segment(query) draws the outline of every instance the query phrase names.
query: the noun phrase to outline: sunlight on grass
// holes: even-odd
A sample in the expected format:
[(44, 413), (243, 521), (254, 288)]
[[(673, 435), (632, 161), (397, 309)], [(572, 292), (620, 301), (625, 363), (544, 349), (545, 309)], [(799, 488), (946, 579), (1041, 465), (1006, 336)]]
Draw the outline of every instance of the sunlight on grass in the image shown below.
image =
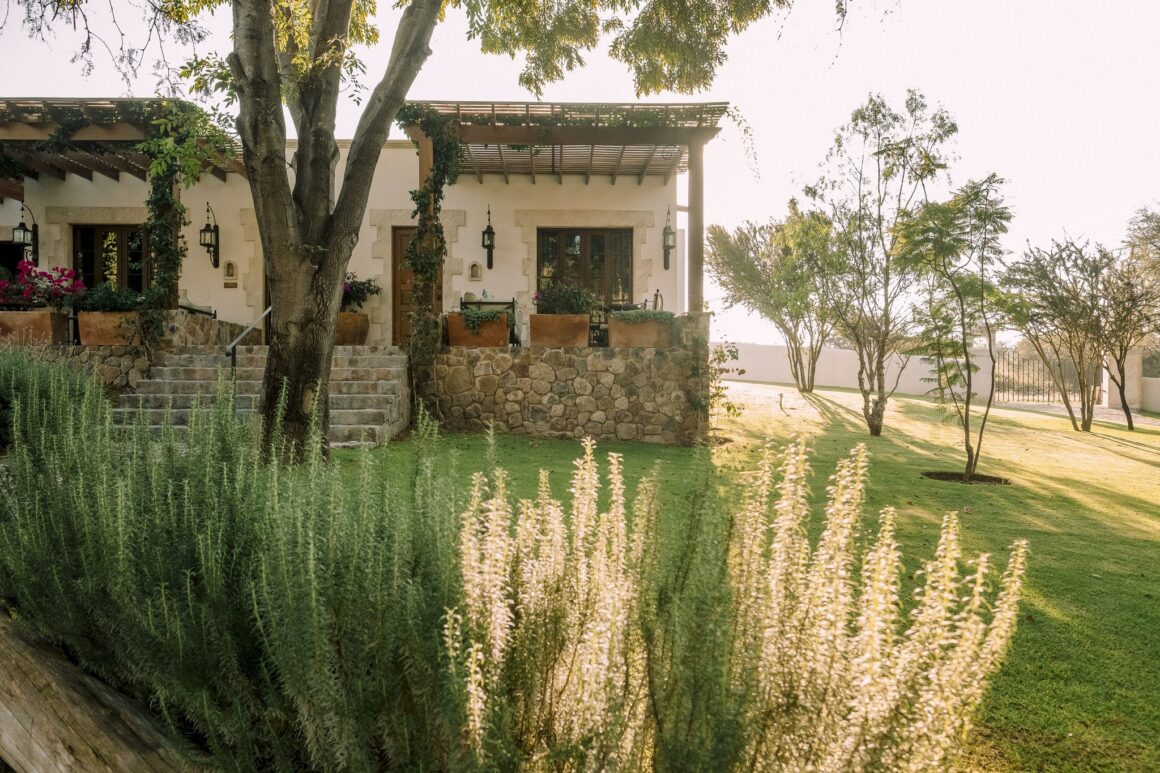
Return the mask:
[(1030, 539), (1031, 556), (1022, 615), (1012, 651), (985, 701), (963, 765), (964, 770), (1114, 770), (1147, 771), (1160, 769), (1156, 738), (1160, 737), (1160, 674), (1154, 666), (1160, 659), (1160, 579), (1156, 571), (1160, 540), (1160, 428), (1145, 425), (1130, 433), (1125, 427), (1097, 422), (1090, 434), (1072, 432), (1065, 415), (997, 408), (992, 414), (978, 471), (1011, 478), (1013, 486), (966, 486), (923, 479), (923, 470), (959, 470), (964, 462), (957, 427), (933, 401), (913, 398), (892, 399), (882, 438), (869, 438), (862, 423), (860, 397), (852, 391), (828, 390), (803, 398), (787, 385), (733, 383), (730, 394), (749, 408), (741, 418), (727, 421), (723, 429), (729, 441), (715, 450), (714, 461), (719, 471), (743, 467), (769, 438), (783, 443), (800, 434), (811, 438), (817, 468), (824, 469), (857, 442), (866, 442), (871, 455), (867, 514), (888, 503), (899, 506), (899, 530), (905, 556), (917, 556), (930, 544), (943, 511), (960, 511), (965, 546), (1001, 555), (1013, 537)]

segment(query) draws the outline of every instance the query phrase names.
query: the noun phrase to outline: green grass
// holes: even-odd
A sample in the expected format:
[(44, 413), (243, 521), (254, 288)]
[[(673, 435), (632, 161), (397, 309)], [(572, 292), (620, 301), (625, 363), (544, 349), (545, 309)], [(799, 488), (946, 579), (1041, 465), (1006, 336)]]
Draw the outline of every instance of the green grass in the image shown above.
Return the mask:
[[(1160, 667), (1160, 430), (1143, 427), (1131, 433), (1115, 425), (1098, 424), (1090, 435), (1072, 432), (1065, 417), (1006, 410), (993, 411), (979, 471), (1013, 478), (1011, 486), (966, 486), (923, 479), (922, 470), (958, 470), (962, 464), (957, 427), (927, 400), (900, 398), (892, 401), (883, 438), (869, 438), (860, 419), (858, 396), (842, 390), (823, 391), (806, 401), (789, 386), (734, 384), (731, 391), (748, 408), (740, 418), (723, 421), (724, 442), (711, 450), (711, 474), (703, 450), (662, 448), (632, 443), (602, 443), (599, 450), (623, 452), (630, 481), (658, 465), (666, 497), (676, 501), (697, 497), (706, 473), (725, 491), (740, 472), (750, 469), (767, 439), (779, 444), (798, 434), (811, 437), (814, 450), (815, 502), (822, 502), (826, 477), (852, 445), (865, 441), (871, 454), (867, 521), (885, 504), (899, 508), (899, 532), (910, 573), (933, 548), (944, 511), (959, 510), (967, 553), (990, 552), (1003, 562), (1010, 542), (1022, 536), (1031, 540), (1031, 558), (1020, 623), (1012, 649), (981, 710), (963, 767), (975, 770), (1160, 770)], [(562, 497), (579, 445), (574, 442), (497, 436), (496, 457), (512, 474), (517, 494), (532, 495), (539, 468), (551, 470), (556, 494)], [(487, 442), (484, 436), (451, 434), (441, 453), (458, 455), (461, 473), (486, 467)], [(415, 451), (406, 439), (378, 451), (406, 461)]]

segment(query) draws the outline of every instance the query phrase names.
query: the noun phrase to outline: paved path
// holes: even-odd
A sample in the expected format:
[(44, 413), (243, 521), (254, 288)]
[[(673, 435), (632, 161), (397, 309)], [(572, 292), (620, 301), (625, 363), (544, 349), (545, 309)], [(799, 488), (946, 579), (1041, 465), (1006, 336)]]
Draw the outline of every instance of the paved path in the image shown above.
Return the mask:
[[(1002, 403), (996, 402), (995, 407), (1061, 415), (1066, 416), (1066, 408), (1061, 404), (1031, 403)], [(1123, 411), (1118, 408), (1108, 408), (1099, 406), (1094, 409), (1093, 420), (1127, 426)], [(1133, 419), (1135, 426), (1141, 426), (1160, 427), (1160, 419), (1141, 415), (1134, 412)], [(1079, 406), (1075, 406), (1077, 413)]]

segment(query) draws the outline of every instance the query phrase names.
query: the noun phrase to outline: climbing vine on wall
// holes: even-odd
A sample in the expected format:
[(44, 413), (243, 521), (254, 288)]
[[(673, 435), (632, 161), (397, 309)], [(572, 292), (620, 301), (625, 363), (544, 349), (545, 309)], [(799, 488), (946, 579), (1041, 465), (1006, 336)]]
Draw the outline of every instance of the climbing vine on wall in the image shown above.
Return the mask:
[(417, 125), (432, 142), (432, 165), (428, 175), (419, 188), (411, 191), (417, 228), (404, 253), (404, 264), (413, 271), (410, 323), (409, 359), (413, 400), (420, 401), (434, 375), (434, 358), (441, 340), (441, 309), (436, 306), (439, 271), (447, 255), (447, 247), (440, 216), (445, 187), (454, 183), (457, 178), (459, 149), (458, 124), (426, 106), (409, 104), (398, 110), (397, 121), (400, 126)]

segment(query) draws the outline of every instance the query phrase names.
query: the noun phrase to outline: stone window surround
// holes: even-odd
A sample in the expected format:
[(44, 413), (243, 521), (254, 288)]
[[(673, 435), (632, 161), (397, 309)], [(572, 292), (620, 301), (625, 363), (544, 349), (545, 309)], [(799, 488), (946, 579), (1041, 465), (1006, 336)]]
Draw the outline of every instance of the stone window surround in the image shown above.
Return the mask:
[(521, 232), (521, 239), (525, 250), (523, 269), (527, 289), (517, 293), (517, 305), (529, 310), (537, 271), (537, 236), (539, 228), (631, 228), (633, 235), (633, 288), (646, 287), (653, 272), (653, 259), (644, 257), (644, 246), (648, 241), (648, 230), (656, 228), (656, 212), (652, 210), (595, 210), (554, 209), (550, 210), (514, 210), (514, 222)]
[(40, 236), (40, 253), (42, 260), (47, 257), (55, 265), (72, 266), (71, 243), (72, 225), (140, 225), (148, 220), (148, 210), (144, 207), (112, 207), (48, 206), (45, 210)]

